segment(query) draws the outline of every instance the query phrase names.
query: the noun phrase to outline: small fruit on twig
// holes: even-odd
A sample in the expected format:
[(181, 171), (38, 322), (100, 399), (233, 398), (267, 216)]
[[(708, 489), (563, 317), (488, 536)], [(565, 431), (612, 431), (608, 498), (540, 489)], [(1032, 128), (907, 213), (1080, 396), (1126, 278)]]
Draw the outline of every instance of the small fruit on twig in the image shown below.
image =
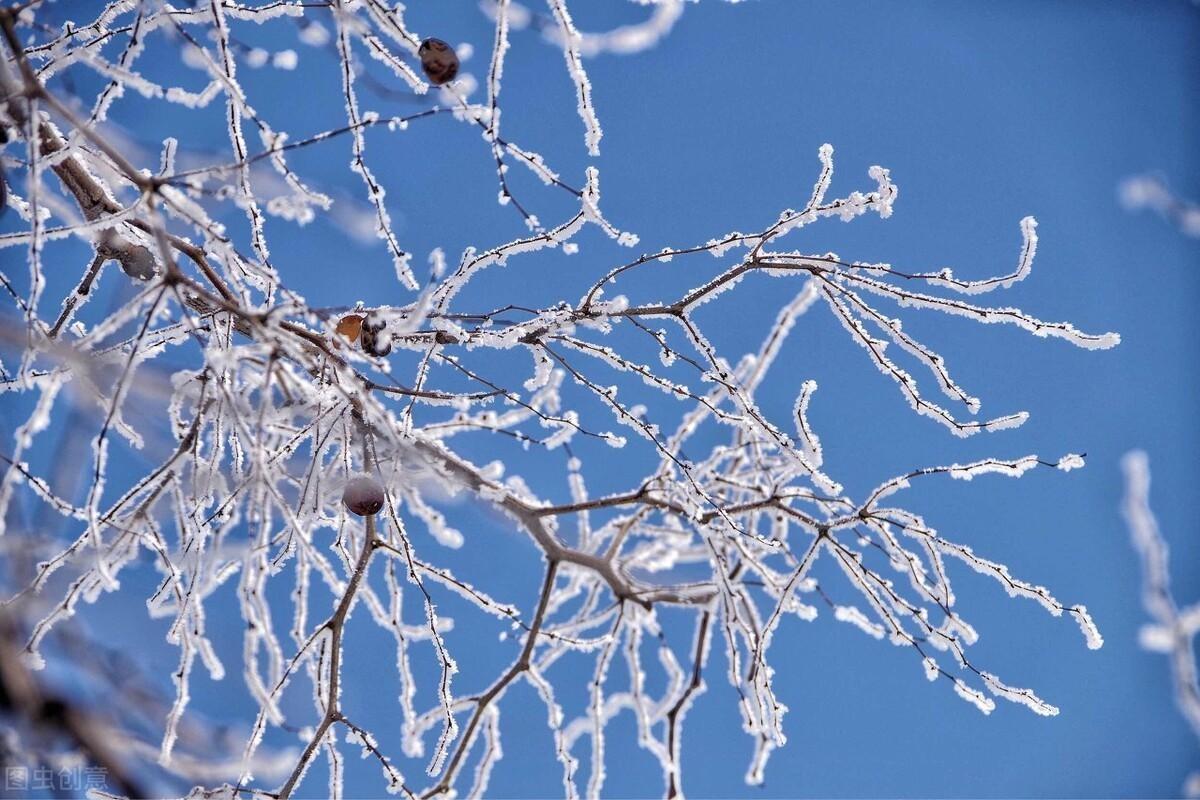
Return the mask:
[(361, 322), (361, 331), (360, 336), (362, 348), (367, 354), (378, 357), (386, 356), (391, 352), (392, 346), (390, 335), (387, 331), (387, 322), (385, 318), (371, 311)]
[(356, 342), (359, 338), (362, 327), (363, 317), (355, 314), (351, 314), (343, 317), (338, 321), (336, 328), (336, 333), (346, 338), (351, 342)]
[(139, 244), (129, 243), (116, 257), (124, 273), (130, 277), (142, 281), (148, 281), (156, 275), (156, 262), (153, 254), (149, 248)]
[(133, 241), (118, 233), (116, 229), (110, 228), (101, 232), (97, 242), (96, 254), (107, 260), (114, 260), (118, 262), (122, 271), (128, 276), (138, 281), (148, 281), (154, 278), (157, 272), (157, 263), (153, 252), (146, 246)]
[(445, 41), (435, 38), (428, 38), (422, 42), (418, 49), (418, 54), (420, 58), (423, 70), (430, 82), (436, 85), (441, 85), (453, 80), (457, 75), (459, 67), (459, 59), (453, 48)]
[(373, 478), (365, 476), (360, 476), (352, 479), (347, 483), (343, 491), (342, 500), (347, 509), (358, 516), (366, 516), (375, 514), (382, 509), (385, 499), (383, 487)]

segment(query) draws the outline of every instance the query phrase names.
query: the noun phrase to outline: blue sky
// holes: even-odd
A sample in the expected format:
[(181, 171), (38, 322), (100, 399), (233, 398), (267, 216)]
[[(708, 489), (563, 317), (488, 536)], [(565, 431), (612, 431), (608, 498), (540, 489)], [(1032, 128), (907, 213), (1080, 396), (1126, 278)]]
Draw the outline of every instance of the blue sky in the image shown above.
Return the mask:
[[(870, 188), (869, 165), (887, 166), (901, 191), (890, 220), (823, 221), (793, 236), (789, 246), (922, 270), (952, 266), (961, 278), (1007, 273), (1019, 255), (1021, 217), (1036, 216), (1041, 244), (1032, 277), (996, 299), (1047, 319), (1069, 319), (1087, 332), (1119, 331), (1124, 342), (1113, 351), (1088, 352), (1011, 330), (905, 312), (906, 328), (932, 345), (992, 415), (1028, 409), (1032, 419), (1021, 429), (960, 440), (910, 410), (893, 385), (875, 371), (822, 306), (803, 318), (778, 370), (789, 377), (761, 399), (776, 419), (787, 419), (798, 381), (813, 377), (821, 385), (809, 413), (825, 447), (827, 470), (857, 496), (907, 468), (993, 456), (1088, 454), (1087, 469), (916, 486), (909, 501), (942, 531), (1070, 603), (1086, 603), (1107, 639), (1103, 650), (1088, 651), (1076, 627), (958, 568), (959, 608), (982, 634), (975, 661), (1061, 707), (1052, 720), (1004, 702), (987, 718), (955, 696), (945, 681), (926, 683), (916, 658), (823, 616), (813, 623), (786, 621), (772, 648), (790, 743), (771, 758), (764, 787), (741, 783), (750, 750), (718, 655), (710, 663), (709, 690), (690, 713), (684, 739), (684, 784), (692, 797), (1035, 796), (1172, 796), (1200, 761), (1200, 746), (1172, 705), (1166, 659), (1139, 650), (1138, 566), (1119, 514), (1121, 454), (1139, 446), (1152, 456), (1154, 505), (1170, 542), (1176, 593), (1185, 602), (1200, 598), (1199, 458), (1200, 245), (1151, 214), (1131, 214), (1118, 204), (1117, 185), (1129, 174), (1160, 170), (1183, 196), (1200, 197), (1200, 8), (1187, 2), (776, 2), (706, 3), (689, 8), (670, 35), (650, 52), (587, 62), (604, 134), (600, 158), (588, 160), (560, 54), (531, 31), (514, 32), (503, 93), (505, 133), (542, 154), (576, 185), (589, 162), (600, 166), (604, 208), (611, 221), (642, 236), (637, 252), (697, 243), (735, 229), (759, 230), (806, 199), (819, 168), (816, 149), (827, 141), (835, 146), (834, 194)], [(454, 259), (467, 245), (491, 246), (521, 234), (518, 215), (495, 205), (494, 166), (476, 132), (441, 119), (399, 134), (368, 135), (368, 160), (385, 185), (397, 231), (418, 260), (439, 245)], [(405, 299), (379, 246), (354, 242), (325, 221), (295, 232), (276, 222), (272, 256), (288, 282), (318, 304), (387, 303)], [(336, 59), (301, 45), (297, 72), (245, 71), (245, 86), (259, 112), (299, 136), (341, 124)], [(570, 299), (627, 254), (592, 230), (574, 257), (517, 259), (475, 288), (478, 305)], [(490, 592), (529, 606), (537, 589), (538, 553), (503, 522), (469, 506), (453, 511), (469, 538), (457, 571), (477, 574)], [(559, 773), (540, 703), (527, 687), (507, 696), (505, 752), (490, 789), (502, 797), (557, 796)], [(718, 346), (734, 356), (754, 347), (783, 297), (773, 283), (747, 281), (706, 318)], [(484, 76), (493, 31), (473, 3), (412, 4), (407, 17), (416, 30), (476, 49), (463, 69)], [(625, 716), (612, 728), (608, 793), (623, 797), (659, 795), (659, 776)], [(464, 620), (449, 642), (472, 650), (457, 686), (483, 686), (517, 644), (489, 645), (500, 626)], [(345, 138), (298, 153), (293, 163), (325, 189), (361, 196)], [(390, 643), (362, 626), (347, 646), (360, 647), (361, 681), (391, 679)], [(636, 5), (575, 1), (578, 27), (593, 31), (645, 15)], [(122, 108), (150, 143), (179, 122), (133, 95)], [(698, 283), (681, 264), (629, 285), (648, 299)], [(633, 456), (593, 479), (598, 491), (634, 486), (642, 466)], [(196, 704), (245, 700), (235, 675), (219, 686), (200, 680)], [(409, 113), (428, 101), (364, 94), (362, 104), (388, 116)], [(133, 591), (101, 601), (97, 619), (141, 613), (142, 599)], [(558, 220), (570, 204), (525, 184), (543, 221)], [(146, 640), (150, 626), (118, 634), (153, 660), (174, 658)], [(208, 114), (190, 132), (226, 149), (219, 115)], [(377, 770), (352, 771), (349, 795), (379, 794)], [(548, 457), (531, 466), (533, 483), (561, 481), (562, 459)], [(295, 32), (284, 24), (257, 31), (263, 47), (287, 47)], [(397, 709), (362, 704), (363, 722), (387, 730)], [(237, 654), (241, 622), (233, 623), (217, 645)], [(303, 795), (323, 794), (322, 764), (316, 765)], [(567, 670), (558, 679), (582, 687), (590, 673)], [(469, 453), (486, 461), (488, 442)]]

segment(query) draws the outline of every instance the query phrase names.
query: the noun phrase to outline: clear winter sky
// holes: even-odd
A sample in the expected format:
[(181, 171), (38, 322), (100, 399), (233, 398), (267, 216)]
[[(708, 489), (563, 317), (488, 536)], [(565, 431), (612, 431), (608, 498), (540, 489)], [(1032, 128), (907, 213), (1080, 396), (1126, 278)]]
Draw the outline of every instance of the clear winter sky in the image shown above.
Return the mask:
[[(1112, 352), (1089, 352), (1006, 328), (904, 311), (906, 327), (944, 355), (960, 383), (983, 400), (983, 415), (1031, 411), (1024, 428), (961, 440), (911, 411), (892, 383), (876, 372), (822, 305), (801, 320), (763, 404), (784, 422), (803, 378), (820, 382), (809, 413), (825, 447), (827, 469), (854, 497), (907, 468), (988, 456), (1088, 454), (1088, 468), (1070, 474), (1040, 469), (1017, 481), (996, 477), (915, 487), (910, 500), (941, 532), (1092, 612), (1107, 642), (1090, 652), (1073, 621), (1049, 617), (1031, 601), (1009, 599), (994, 582), (954, 564), (960, 610), (982, 634), (974, 660), (1010, 683), (1033, 688), (1062, 712), (1050, 720), (1003, 701), (988, 718), (957, 697), (946, 680), (928, 684), (912, 654), (821, 615), (816, 622), (786, 621), (771, 650), (789, 743), (772, 757), (763, 788), (742, 783), (749, 753), (718, 647), (709, 665), (708, 690), (689, 714), (684, 737), (684, 784), (692, 797), (1033, 796), (1173, 796), (1200, 762), (1200, 746), (1173, 706), (1166, 658), (1138, 650), (1139, 568), (1119, 513), (1121, 454), (1139, 446), (1152, 456), (1154, 505), (1171, 544), (1172, 572), (1181, 601), (1200, 599), (1200, 394), (1200, 246), (1151, 213), (1130, 214), (1118, 204), (1117, 184), (1131, 174), (1158, 169), (1183, 196), (1200, 197), (1200, 7), (1182, 0), (949, 2), (757, 1), (732, 5), (706, 0), (688, 10), (669, 36), (650, 52), (590, 59), (593, 96), (605, 133), (599, 159), (604, 209), (613, 222), (642, 236), (637, 253), (698, 243), (735, 229), (759, 230), (809, 197), (821, 143), (835, 145), (834, 196), (874, 186), (865, 173), (872, 163), (888, 167), (901, 190), (891, 220), (821, 221), (788, 240), (791, 247), (922, 270), (952, 266), (961, 278), (1008, 273), (1020, 251), (1019, 219), (1036, 216), (1041, 245), (1030, 279), (982, 299), (1124, 338)], [(477, 134), (446, 119), (403, 134), (371, 134), (368, 153), (404, 243), (419, 259), (439, 245), (454, 259), (466, 245), (490, 246), (520, 235), (518, 215), (496, 206), (493, 164)], [(502, 94), (504, 132), (549, 159), (574, 184), (588, 161), (561, 55), (532, 31), (514, 32)], [(403, 302), (380, 246), (350, 243), (326, 222), (292, 236), (284, 222), (271, 222), (276, 266), (315, 303)], [(299, 44), (287, 25), (264, 30), (256, 44), (299, 49), (298, 73), (243, 71), (257, 110), (297, 136), (341, 124), (336, 61), (329, 53)], [(496, 797), (556, 796), (561, 789), (543, 707), (524, 687), (506, 698), (504, 754), (490, 785)], [(540, 570), (536, 552), (503, 521), (466, 507), (455, 513), (468, 539), (463, 553), (495, 596), (531, 604)], [(628, 255), (592, 231), (577, 256), (515, 260), (488, 285), (541, 302), (579, 297), (580, 289)], [(766, 323), (795, 288), (749, 280), (699, 317), (730, 357), (755, 347)], [(485, 76), (493, 29), (472, 2), (413, 2), (407, 16), (417, 31), (475, 47), (463, 70)], [(397, 742), (391, 641), (367, 633), (350, 641), (383, 701), (346, 698), (391, 745)], [(627, 715), (610, 728), (608, 793), (627, 798), (661, 793), (657, 768), (638, 747)], [(475, 668), (512, 657), (518, 641), (497, 642), (500, 626), (462, 614), (450, 644), (464, 654), (458, 689), (482, 687), (492, 674)], [(297, 156), (296, 163), (322, 187), (362, 197), (345, 138)], [(572, 6), (580, 29), (600, 30), (647, 14), (632, 4), (578, 0)], [(664, 299), (696, 283), (681, 263), (635, 286), (643, 298)], [(237, 672), (218, 686), (199, 678), (194, 702), (246, 702)], [(595, 490), (628, 489), (642, 476), (614, 453)], [(362, 105), (386, 115), (410, 113), (429, 100), (382, 98), (363, 89)], [(557, 221), (568, 206), (522, 183), (543, 221)], [(378, 771), (355, 767), (348, 794), (379, 794)], [(533, 477), (561, 494), (561, 457), (546, 458)], [(141, 596), (105, 599), (102, 613), (144, 615)], [(242, 624), (233, 611), (219, 646), (236, 660)], [(841, 577), (823, 563), (817, 576), (846, 602), (855, 599)], [(306, 797), (324, 792), (323, 761), (304, 786)], [(149, 113), (140, 132), (150, 142), (168, 131)], [(209, 115), (214, 147), (227, 147), (218, 116)], [(301, 694), (290, 707), (301, 721), (312, 707)], [(585, 686), (588, 673), (562, 674), (558, 683)], [(469, 453), (483, 462), (494, 443), (479, 443)], [(706, 256), (698, 276), (718, 265)]]

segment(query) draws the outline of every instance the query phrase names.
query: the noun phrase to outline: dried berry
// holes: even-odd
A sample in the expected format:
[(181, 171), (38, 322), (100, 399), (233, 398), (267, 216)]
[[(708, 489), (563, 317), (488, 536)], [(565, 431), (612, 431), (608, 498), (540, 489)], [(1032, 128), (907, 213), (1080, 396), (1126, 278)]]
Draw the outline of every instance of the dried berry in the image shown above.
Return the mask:
[(385, 499), (383, 487), (374, 479), (366, 476), (361, 476), (351, 479), (345, 486), (342, 498), (344, 504), (348, 510), (359, 516), (373, 515), (382, 509)]
[(358, 315), (351, 314), (341, 318), (337, 324), (336, 328), (336, 332), (347, 339), (351, 342), (356, 342), (359, 338), (362, 327), (363, 317)]
[(444, 41), (436, 38), (430, 38), (423, 41), (419, 47), (418, 52), (423, 70), (430, 82), (436, 85), (442, 85), (454, 79), (458, 73), (459, 65), (459, 59), (453, 48)]
[(388, 332), (386, 319), (372, 311), (362, 320), (360, 337), (363, 350), (370, 355), (380, 357), (388, 355), (392, 348), (391, 338)]
[(102, 231), (97, 242), (97, 255), (109, 260), (116, 260), (125, 274), (137, 280), (148, 281), (156, 275), (157, 263), (153, 253), (148, 247), (125, 238), (113, 228)]
[(144, 246), (132, 243), (117, 256), (123, 272), (130, 277), (137, 280), (146, 281), (152, 279), (156, 273), (156, 261), (150, 249)]

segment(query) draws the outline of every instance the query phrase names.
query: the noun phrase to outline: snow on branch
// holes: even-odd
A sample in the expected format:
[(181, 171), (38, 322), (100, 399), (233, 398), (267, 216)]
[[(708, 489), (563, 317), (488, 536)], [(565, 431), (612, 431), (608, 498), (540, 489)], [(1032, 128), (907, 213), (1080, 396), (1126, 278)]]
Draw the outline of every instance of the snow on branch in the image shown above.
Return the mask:
[(1142, 174), (1126, 178), (1119, 186), (1119, 194), (1122, 204), (1131, 211), (1147, 209), (1155, 212), (1179, 229), (1184, 234), (1191, 237), (1200, 237), (1200, 205), (1182, 197), (1172, 190), (1164, 178), (1156, 174)]
[[(1149, 504), (1150, 476), (1148, 455), (1141, 451), (1132, 451), (1123, 457), (1122, 466), (1125, 476), (1125, 492), (1122, 509), (1135, 550), (1140, 560), (1142, 576), (1142, 605), (1152, 621), (1140, 629), (1140, 645), (1147, 651), (1166, 654), (1169, 660), (1176, 704), (1196, 735), (1200, 740), (1200, 691), (1195, 650), (1195, 639), (1200, 629), (1200, 602), (1180, 608), (1172, 591), (1168, 560), (1168, 547)], [(1200, 797), (1200, 771), (1189, 774), (1184, 785), (1185, 797)]]

